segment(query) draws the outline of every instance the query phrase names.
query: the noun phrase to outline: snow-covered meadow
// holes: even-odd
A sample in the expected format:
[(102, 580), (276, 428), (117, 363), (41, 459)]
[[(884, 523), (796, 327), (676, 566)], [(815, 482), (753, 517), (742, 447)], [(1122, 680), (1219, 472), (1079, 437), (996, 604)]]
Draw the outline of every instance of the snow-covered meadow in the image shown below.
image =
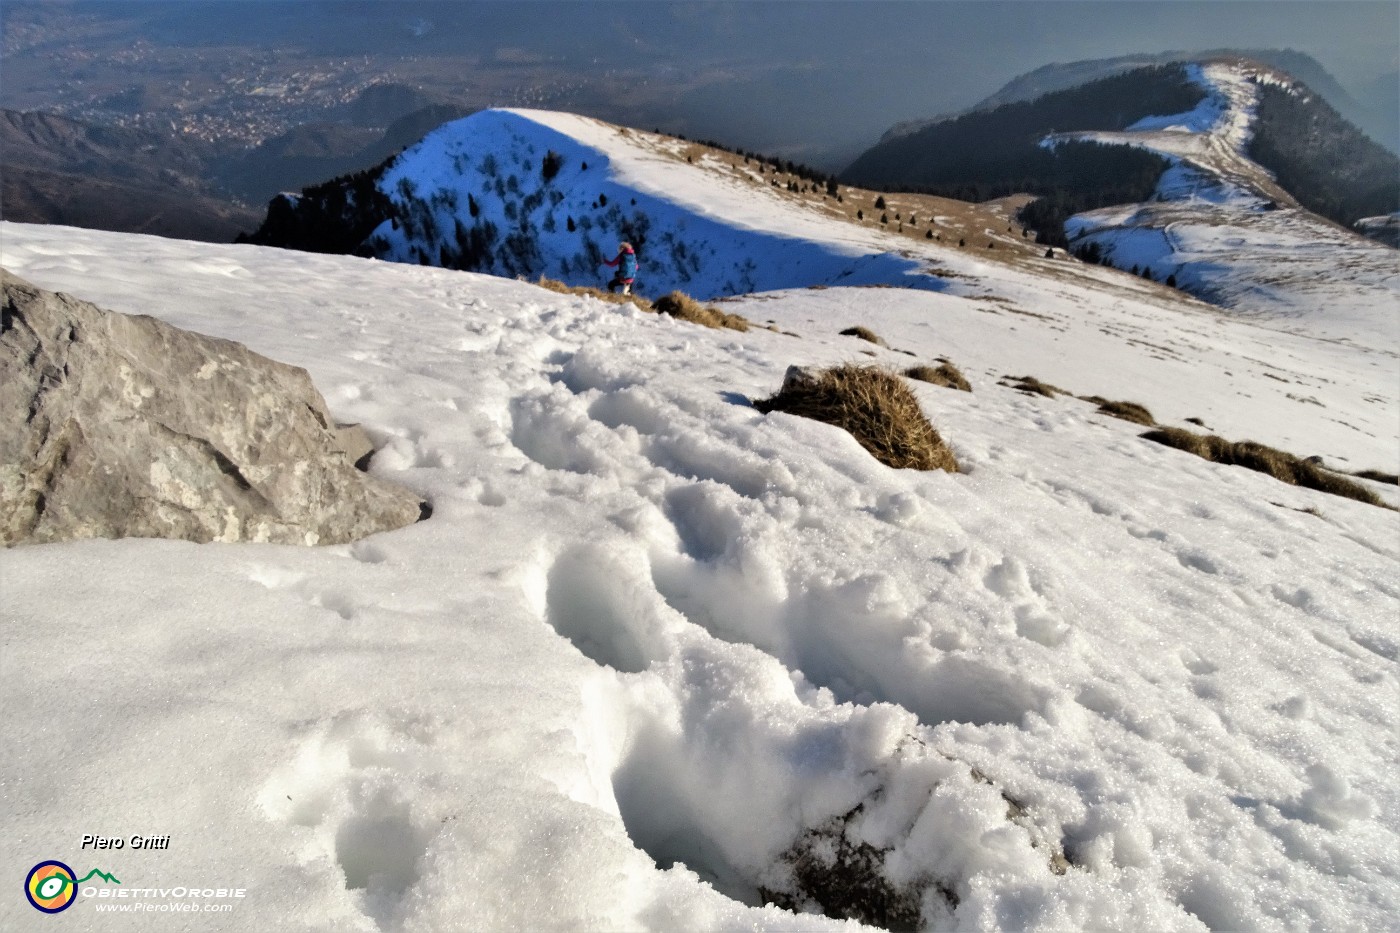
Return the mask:
[[(3, 845), (5, 869), (15, 881), (44, 857), (113, 872), (127, 888), (180, 884), (245, 887), (232, 912), (198, 917), (198, 929), (833, 929), (841, 922), (764, 905), (764, 892), (791, 890), (797, 857), (840, 832), (880, 855), (880, 882), (914, 897), (926, 927), (942, 929), (1383, 930), (1400, 911), (1398, 515), (1152, 445), (1082, 400), (1022, 395), (997, 377), (1030, 374), (1078, 393), (1141, 401), (1165, 424), (1196, 416), (1229, 438), (1251, 437), (1352, 468), (1397, 466), (1396, 350), (1272, 331), (1088, 268), (1082, 282), (988, 267), (977, 295), (839, 287), (752, 295), (724, 307), (787, 331), (715, 331), (510, 280), (372, 261), (11, 224), (0, 226), (0, 262), (35, 284), (226, 338), (309, 370), (339, 420), (362, 422), (382, 446), (371, 469), (432, 499), (431, 520), (340, 548), (123, 540), (20, 547), (0, 553)], [(748, 406), (777, 389), (787, 365), (870, 359), (895, 366), (950, 356), (974, 383), (971, 394), (911, 383), (965, 469), (960, 475), (887, 470), (838, 429)], [(16, 897), (0, 900), (0, 927), (145, 930), (193, 928), (191, 915), (99, 913), (96, 895), (49, 922)], [(169, 851), (79, 851), (82, 834), (171, 834)], [(836, 334), (856, 322), (876, 329), (892, 350)]]

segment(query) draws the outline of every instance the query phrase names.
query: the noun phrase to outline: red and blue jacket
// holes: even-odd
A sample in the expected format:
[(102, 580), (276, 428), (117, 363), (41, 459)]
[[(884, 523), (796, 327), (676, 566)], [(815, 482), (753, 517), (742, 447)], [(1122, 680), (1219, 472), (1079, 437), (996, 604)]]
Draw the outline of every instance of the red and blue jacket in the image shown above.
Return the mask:
[(621, 266), (618, 276), (622, 281), (629, 282), (634, 280), (638, 267), (638, 263), (635, 253), (632, 249), (623, 249), (615, 259), (603, 263), (610, 267)]

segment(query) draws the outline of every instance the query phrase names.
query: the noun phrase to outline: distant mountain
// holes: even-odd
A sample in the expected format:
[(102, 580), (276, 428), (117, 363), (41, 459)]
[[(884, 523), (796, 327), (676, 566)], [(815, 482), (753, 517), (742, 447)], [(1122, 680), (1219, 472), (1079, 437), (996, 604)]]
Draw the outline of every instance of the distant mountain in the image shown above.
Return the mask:
[(229, 154), (213, 167), (210, 179), (249, 202), (264, 204), (279, 193), (298, 190), (334, 177), (370, 168), (422, 138), (427, 132), (441, 124), (466, 115), (464, 108), (449, 104), (431, 104), (398, 117), (383, 130), (347, 123), (318, 123), (299, 126), (252, 149)]
[(214, 242), (229, 242), (257, 216), (207, 182), (208, 171), (219, 155), (208, 143), (146, 131), (89, 125), (53, 115), (0, 110), (0, 148), (4, 162), (0, 180), (0, 214), (7, 220), (32, 223), (52, 223), (124, 232), (136, 232)]
[(182, 188), (116, 181), (26, 167), (5, 166), (0, 194), (0, 219), (23, 223), (52, 224), (118, 232), (138, 233), (215, 243), (233, 242), (238, 233), (257, 221), (258, 214), (250, 208)]
[(1050, 134), (1072, 130), (1122, 130), (1148, 115), (1192, 110), (1207, 94), (1191, 80), (1185, 68), (1179, 65), (1143, 67), (1044, 95), (1032, 101), (1015, 102), (927, 126), (907, 134), (889, 137), (865, 152), (839, 176), (846, 183), (887, 190), (919, 190), (975, 202), (1022, 192), (1040, 195), (1054, 204), (1054, 214), (1029, 219), (1042, 233), (1041, 241), (1064, 246), (1055, 222), (1081, 210), (1147, 199), (1170, 163), (1163, 157), (1131, 147), (1109, 147), (1072, 140), (1053, 148), (1042, 144)]
[(1400, 211), (1400, 158), (1359, 132), (1324, 100), (1320, 100), (1301, 84), (1293, 87), (1271, 82), (1258, 83), (1257, 105), (1246, 153), (1250, 158), (1269, 170), (1280, 185), (1309, 209), (1348, 227), (1363, 218)]
[(90, 124), (51, 114), (0, 110), (0, 148), (6, 166), (30, 166), (47, 170), (130, 180), (170, 179), (169, 173), (190, 180), (201, 178), (218, 152), (217, 148), (200, 140), (144, 130)]
[[(303, 125), (251, 149), (221, 146), (178, 134), (84, 123), (52, 114), (0, 110), (0, 152), (4, 153), (0, 213), (5, 219), (30, 223), (51, 223), (225, 243), (259, 224), (264, 212), (248, 205), (264, 205), (277, 194), (378, 165), (440, 124), (464, 115), (462, 107), (438, 102), (395, 117), (385, 129), (340, 122)], [(418, 103), (420, 98), (392, 91), (363, 97), (359, 115), (366, 120), (397, 112), (397, 104)]]
[[(1154, 197), (1160, 177), (1184, 155), (1136, 143), (1105, 150), (1106, 135), (1176, 119), (1209, 136), (1211, 120), (1221, 119), (1219, 132), (1232, 134), (1220, 144), (1240, 157), (1227, 166), (1258, 194), (1270, 199), (1300, 203), (1346, 227), (1361, 218), (1400, 210), (1400, 160), (1363, 135), (1316, 93), (1287, 73), (1246, 59), (1215, 60), (1240, 62), (1253, 89), (1248, 104), (1229, 111), (1197, 63), (1141, 67), (1027, 101), (1012, 102), (886, 138), (841, 173), (846, 182), (890, 189), (921, 190), (961, 198), (999, 197), (1019, 191), (1042, 196), (1023, 212), (1022, 221), (1038, 230), (1041, 241), (1066, 246), (1063, 224), (1074, 214), (1111, 205), (1145, 201)], [(1126, 63), (1127, 59), (1042, 73), (1046, 81)], [(1019, 92), (1034, 85), (1029, 77), (1015, 89)]]
[(400, 84), (388, 83), (375, 83), (366, 88), (352, 101), (336, 111), (333, 118), (361, 127), (383, 129), (408, 115), (442, 103), (443, 102), (415, 88)]
[[(638, 248), (638, 292), (653, 298), (674, 289), (705, 299), (804, 287), (878, 285), (987, 296), (996, 293), (984, 269), (1011, 269), (1099, 282), (1105, 288), (1147, 291), (1177, 301), (1162, 284), (1289, 329), (1384, 342), (1393, 331), (1396, 253), (1303, 210), (1238, 148), (1264, 76), (1242, 66), (1220, 63), (1184, 71), (1195, 107), (1174, 117), (1135, 121), (1123, 130), (1053, 134), (1044, 151), (1090, 153), (1106, 160), (1132, 153), (1154, 161), (1150, 199), (1074, 215), (1067, 244), (1088, 263), (1037, 247), (1008, 221), (1018, 201), (976, 206), (945, 199), (814, 185), (750, 157), (565, 113), (491, 109), (440, 127), (381, 166), (273, 199), (265, 222), (248, 240), (258, 244), (528, 279), (548, 277), (570, 285), (601, 286), (620, 239)], [(1170, 74), (1163, 74), (1159, 94), (1181, 93)], [(1112, 104), (1111, 88), (1101, 90), (1100, 105)], [(1144, 85), (1117, 88), (1131, 99)], [(957, 230), (949, 222), (956, 214), (966, 218)]]
[(1366, 88), (1359, 99), (1344, 88), (1321, 64), (1305, 53), (1290, 49), (1214, 49), (1202, 51), (1169, 51), (1046, 65), (1013, 79), (992, 95), (962, 112), (929, 119), (901, 122), (886, 132), (881, 141), (910, 134), (931, 125), (970, 113), (993, 110), (1008, 104), (1033, 100), (1044, 95), (1073, 88), (1097, 80), (1155, 65), (1216, 59), (1246, 59), (1259, 62), (1286, 73), (1316, 91), (1345, 118), (1393, 152), (1400, 152), (1400, 75), (1393, 74), (1381, 78)]
[[(1326, 210), (1349, 225), (1368, 202), (1391, 205), (1376, 212), (1391, 213), (1400, 201), (1400, 168), (1395, 157), (1353, 129), (1311, 91), (1281, 73), (1254, 62), (1234, 60), (1189, 65), (1188, 73), (1208, 94), (1192, 111), (1141, 119), (1125, 130), (1054, 134), (1045, 141), (1051, 147), (1067, 142), (1125, 147), (1154, 153), (1170, 163), (1149, 199), (1074, 214), (1064, 222), (1068, 246), (1083, 259), (1160, 280), (1218, 305), (1302, 319), (1323, 311), (1341, 319), (1329, 306), (1329, 289), (1343, 280), (1352, 284), (1377, 337), (1393, 331), (1396, 277), (1396, 252), (1306, 208)], [(1365, 232), (1381, 232), (1384, 223), (1367, 222)]]

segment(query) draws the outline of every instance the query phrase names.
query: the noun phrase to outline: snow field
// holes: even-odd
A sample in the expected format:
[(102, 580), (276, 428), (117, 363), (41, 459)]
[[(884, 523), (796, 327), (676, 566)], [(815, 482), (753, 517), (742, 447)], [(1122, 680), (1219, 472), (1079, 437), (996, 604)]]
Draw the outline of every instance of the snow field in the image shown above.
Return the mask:
[[(229, 929), (829, 928), (839, 923), (761, 905), (761, 890), (792, 891), (792, 847), (848, 815), (846, 834), (883, 852), (879, 876), (920, 903), (926, 924), (958, 929), (1379, 929), (1400, 908), (1399, 801), (1393, 786), (1399, 696), (1395, 514), (1156, 447), (1079, 400), (1031, 398), (996, 384), (996, 375), (1026, 372), (1079, 391), (1134, 398), (1175, 419), (1214, 398), (1222, 422), (1238, 407), (1271, 432), (1320, 437), (1264, 373), (1286, 363), (1351, 420), (1367, 412), (1365, 352), (1053, 283), (1007, 277), (998, 303), (899, 290), (839, 289), (749, 297), (734, 309), (803, 335), (719, 332), (499, 279), (373, 262), (5, 224), (2, 261), (37, 284), (236, 340), (309, 370), (340, 420), (361, 422), (383, 446), (372, 468), (431, 498), (432, 520), (343, 548), (310, 549), (129, 540), (14, 549), (4, 553), (3, 780), (16, 831), (5, 843), (7, 865), (67, 851), (89, 826), (157, 825), (185, 841), (179, 871), (248, 884)], [(957, 476), (885, 470), (837, 428), (747, 407), (777, 388), (787, 364), (857, 360), (869, 345), (835, 334), (864, 320), (892, 344), (884, 363), (952, 357), (975, 384), (971, 394), (911, 383), (967, 472)], [(113, 869), (153, 883), (172, 868), (133, 851), (114, 854)], [(79, 929), (152, 929), (81, 912), (69, 912)], [(1357, 459), (1394, 442), (1394, 435), (1348, 448)], [(74, 647), (54, 664), (53, 631)], [(1219, 398), (1229, 371), (1239, 400)]]

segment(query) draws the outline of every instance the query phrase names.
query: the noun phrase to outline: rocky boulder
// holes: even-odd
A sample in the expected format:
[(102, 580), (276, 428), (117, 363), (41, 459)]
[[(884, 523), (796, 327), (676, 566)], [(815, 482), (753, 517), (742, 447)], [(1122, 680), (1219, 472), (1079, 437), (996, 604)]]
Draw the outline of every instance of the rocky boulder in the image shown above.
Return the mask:
[(64, 294), (46, 292), (0, 269), (4, 292), (0, 312), (0, 544), (127, 536), (176, 538), (200, 542), (256, 541), (315, 545), (341, 543), (415, 522), (429, 511), (417, 495), (354, 468), (368, 452), (363, 432), (339, 430), (305, 370), (264, 358), (238, 343), (184, 331), (150, 317), (109, 312)]

